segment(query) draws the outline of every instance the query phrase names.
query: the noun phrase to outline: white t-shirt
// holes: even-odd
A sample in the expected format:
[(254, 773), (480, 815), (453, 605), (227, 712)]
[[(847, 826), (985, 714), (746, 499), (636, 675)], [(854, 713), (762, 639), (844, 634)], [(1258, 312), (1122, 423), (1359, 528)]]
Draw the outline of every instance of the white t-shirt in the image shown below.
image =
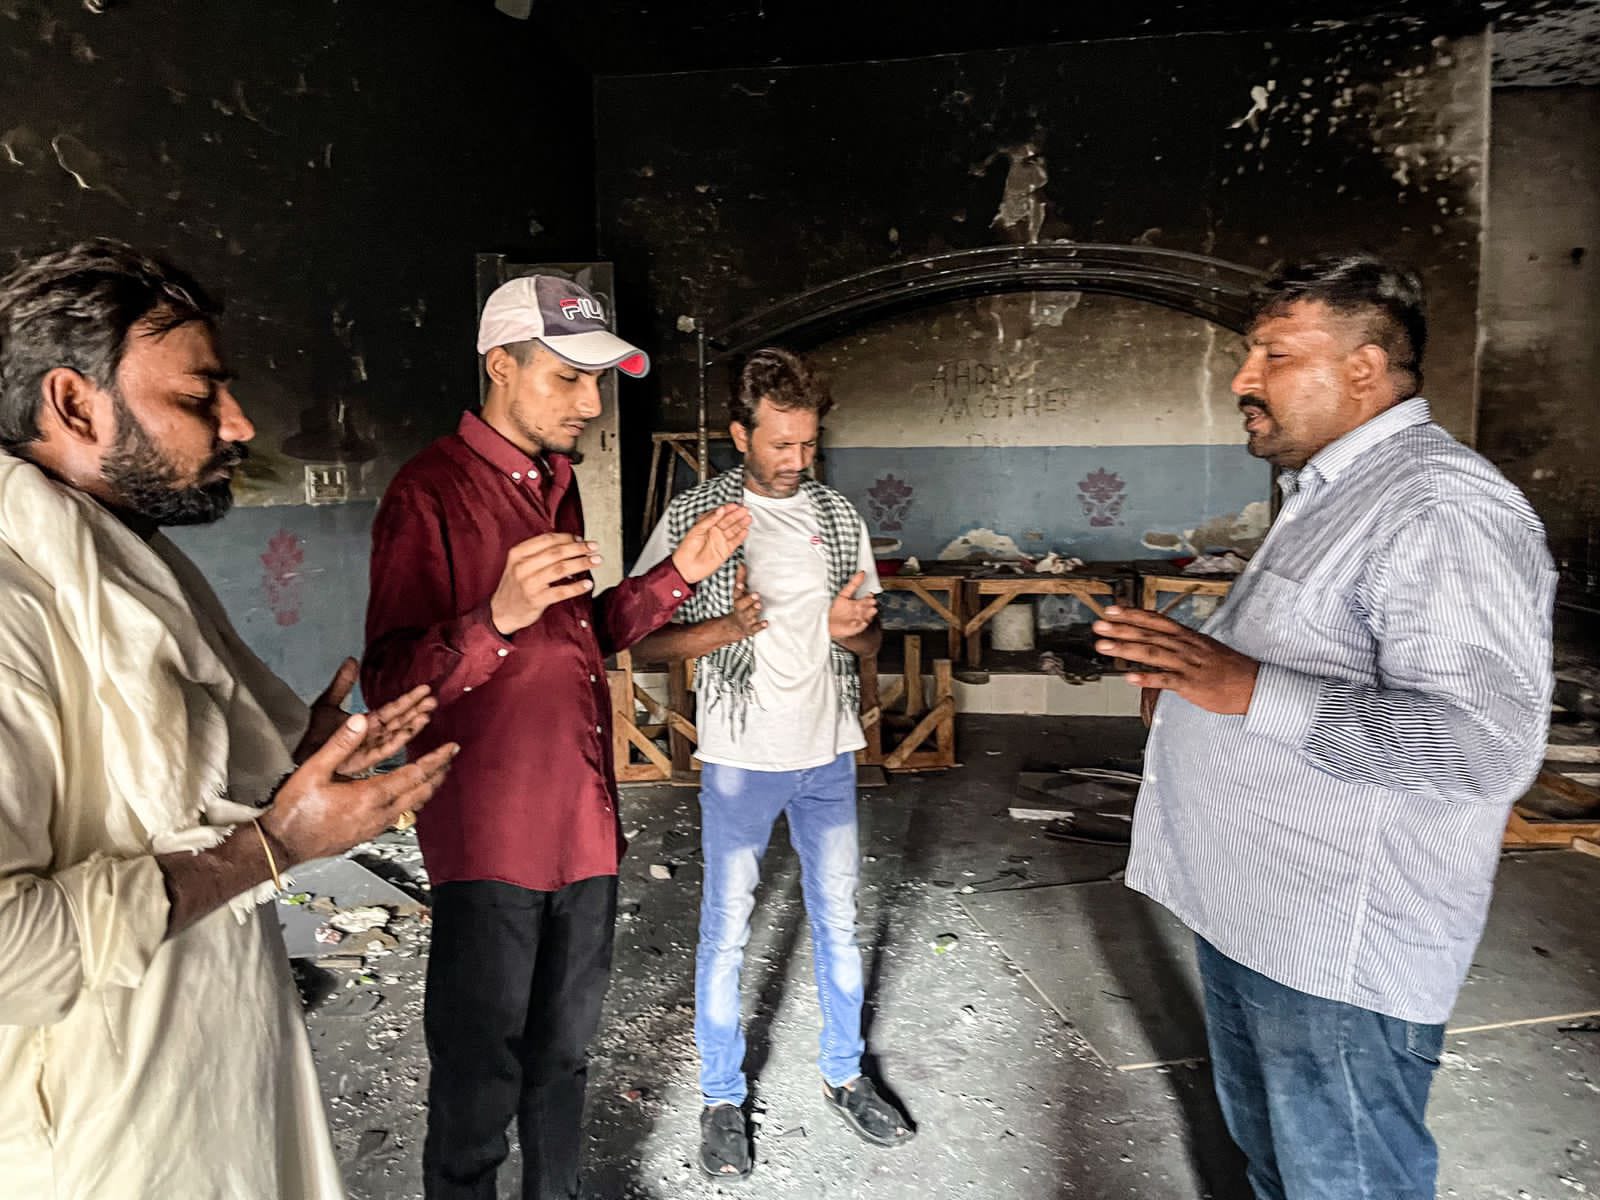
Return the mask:
[[(814, 507), (803, 492), (780, 500), (744, 490), (743, 501), (753, 518), (744, 548), (748, 588), (759, 595), (768, 627), (754, 636), (753, 700), (745, 711), (743, 730), (735, 728), (728, 703), (709, 706), (710, 689), (703, 690), (697, 725), (700, 738), (696, 753), (703, 762), (763, 771), (787, 771), (814, 768), (866, 746), (858, 715), (841, 707), (829, 652), (828, 615), (835, 593), (829, 584), (828, 559)], [(665, 518), (654, 530), (631, 574), (642, 575), (672, 552)], [(857, 569), (866, 575), (858, 597), (882, 592), (864, 523), (861, 527)]]

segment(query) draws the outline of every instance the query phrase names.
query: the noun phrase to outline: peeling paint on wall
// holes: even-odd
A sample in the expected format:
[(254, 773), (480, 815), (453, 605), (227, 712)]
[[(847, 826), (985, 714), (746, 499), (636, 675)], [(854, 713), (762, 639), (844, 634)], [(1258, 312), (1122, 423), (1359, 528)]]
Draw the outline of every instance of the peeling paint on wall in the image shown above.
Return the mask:
[(1255, 552), (1265, 538), (1271, 519), (1269, 503), (1263, 501), (1251, 503), (1239, 512), (1212, 518), (1196, 527), (1176, 532), (1149, 531), (1143, 535), (1142, 543), (1147, 549), (1180, 556), (1196, 556), (1212, 550), (1231, 549), (1247, 556)]
[(1030, 142), (1021, 145), (1005, 147), (973, 171), (984, 175), (995, 160), (1003, 154), (1009, 161), (1001, 202), (991, 224), (995, 228), (1005, 231), (1013, 241), (1031, 244), (1037, 243), (1044, 223), (1047, 203), (1043, 193), (1049, 178), (1046, 162), (1034, 144)]
[(1026, 557), (1013, 538), (986, 527), (972, 529), (949, 542), (939, 553), (937, 557), (941, 561), (988, 560), (1016, 560)]

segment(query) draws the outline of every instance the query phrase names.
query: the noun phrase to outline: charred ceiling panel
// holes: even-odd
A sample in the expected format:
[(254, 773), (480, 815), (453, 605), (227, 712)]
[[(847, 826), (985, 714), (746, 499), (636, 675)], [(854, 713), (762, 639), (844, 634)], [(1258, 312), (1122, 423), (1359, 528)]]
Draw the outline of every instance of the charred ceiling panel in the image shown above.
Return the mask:
[[(602, 79), (596, 87), (601, 250), (619, 264), (625, 326), (659, 355), (664, 420), (685, 424), (694, 387), (693, 347), (679, 329), (691, 315), (714, 329), (786, 296), (851, 273), (952, 248), (1068, 240), (1149, 245), (1201, 253), (1255, 267), (1329, 248), (1368, 246), (1418, 264), (1431, 287), (1436, 335), (1428, 388), (1447, 424), (1470, 435), (1474, 410), (1476, 305), (1487, 123), (1488, 61), (1484, 36), (1432, 37), (1411, 27), (1362, 27), (1271, 35), (1208, 35), (1055, 46), (841, 66)], [(1068, 320), (1072, 298), (1011, 296), (971, 302), (1010, 339)]]
[[(377, 495), (396, 465), (452, 423), (475, 398), (473, 254), (496, 249), (547, 259), (588, 257), (593, 249), (588, 79), (546, 51), (540, 58), (541, 85), (562, 98), (563, 117), (529, 133), (527, 123), (504, 118), (526, 107), (527, 28), (478, 5), (444, 19), (429, 5), (286, 0), (221, 5), (200, 0), (137, 0), (93, 15), (82, 4), (0, 2), (0, 41), (8, 52), (0, 84), (0, 207), (4, 260), (92, 235), (117, 236), (170, 255), (226, 296), (225, 337), (241, 376), (240, 394), (260, 430), (241, 499), (247, 503), (304, 503), (311, 488), (332, 499)], [(337, 459), (343, 472), (316, 466)]]

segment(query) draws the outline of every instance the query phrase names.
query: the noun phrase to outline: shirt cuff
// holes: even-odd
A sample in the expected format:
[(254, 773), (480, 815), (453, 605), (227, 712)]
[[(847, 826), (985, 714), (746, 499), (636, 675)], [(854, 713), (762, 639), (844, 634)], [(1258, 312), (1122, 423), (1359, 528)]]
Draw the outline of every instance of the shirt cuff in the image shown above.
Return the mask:
[(1296, 748), (1303, 746), (1309, 735), (1323, 685), (1322, 678), (1263, 662), (1258, 670), (1255, 686), (1244, 724), (1246, 732), (1263, 736)]
[(515, 647), (514, 641), (502, 635), (493, 624), (491, 604), (486, 602), (470, 612), (460, 621), (457, 632), (457, 643), (453, 647), (469, 665), (476, 665), (492, 672)]
[(54, 874), (52, 881), (64, 896), (76, 928), (81, 951), (82, 984), (84, 988), (137, 987), (166, 936), (170, 909), (164, 875), (154, 855), (117, 860), (98, 855)]
[(695, 591), (695, 586), (686, 581), (669, 556), (642, 577), (649, 594), (665, 606), (668, 614), (676, 611)]

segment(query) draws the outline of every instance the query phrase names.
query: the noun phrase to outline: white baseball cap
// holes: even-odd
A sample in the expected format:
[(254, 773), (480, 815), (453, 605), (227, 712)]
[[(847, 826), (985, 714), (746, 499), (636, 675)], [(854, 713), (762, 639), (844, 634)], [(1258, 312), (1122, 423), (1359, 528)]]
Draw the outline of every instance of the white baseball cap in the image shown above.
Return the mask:
[(486, 302), (480, 320), (477, 342), (478, 354), (486, 354), (492, 348), (534, 339), (565, 362), (594, 371), (614, 367), (633, 378), (644, 377), (650, 368), (647, 354), (609, 331), (603, 307), (588, 290), (567, 279), (550, 275), (532, 275), (515, 278), (497, 288)]

